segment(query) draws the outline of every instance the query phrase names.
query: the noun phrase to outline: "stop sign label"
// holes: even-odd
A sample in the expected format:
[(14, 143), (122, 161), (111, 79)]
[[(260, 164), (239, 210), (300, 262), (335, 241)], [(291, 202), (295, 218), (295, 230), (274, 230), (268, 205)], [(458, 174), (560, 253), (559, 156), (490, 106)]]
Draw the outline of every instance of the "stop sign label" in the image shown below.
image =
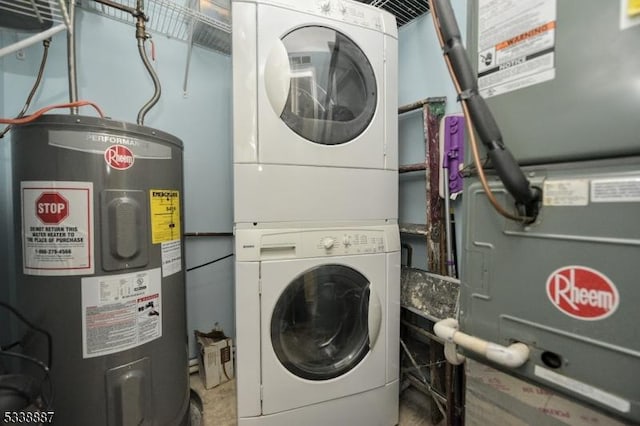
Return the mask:
[(69, 216), (69, 201), (58, 192), (43, 192), (36, 200), (36, 216), (45, 224), (55, 225), (60, 223)]

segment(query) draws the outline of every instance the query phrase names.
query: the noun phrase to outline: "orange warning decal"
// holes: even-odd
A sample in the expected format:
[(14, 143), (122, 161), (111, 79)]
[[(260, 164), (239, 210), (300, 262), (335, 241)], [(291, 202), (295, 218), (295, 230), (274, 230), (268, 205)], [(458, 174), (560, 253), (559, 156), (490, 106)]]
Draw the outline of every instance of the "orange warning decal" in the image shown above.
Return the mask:
[(504, 49), (512, 46), (523, 41), (534, 37), (544, 33), (551, 30), (555, 29), (556, 25), (556, 21), (552, 21), (547, 23), (509, 39), (496, 45), (496, 50)]

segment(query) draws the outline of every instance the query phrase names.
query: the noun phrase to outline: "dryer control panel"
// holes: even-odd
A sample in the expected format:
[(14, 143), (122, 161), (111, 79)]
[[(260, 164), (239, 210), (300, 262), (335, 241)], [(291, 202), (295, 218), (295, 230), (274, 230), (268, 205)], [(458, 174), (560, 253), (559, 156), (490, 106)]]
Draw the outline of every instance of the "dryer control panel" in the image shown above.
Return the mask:
[(267, 4), (286, 8), (300, 12), (308, 13), (315, 16), (328, 18), (372, 29), (397, 37), (397, 27), (394, 15), (384, 10), (365, 4), (349, 0), (317, 0), (313, 1), (289, 0), (248, 0), (261, 4)]
[(360, 4), (351, 1), (333, 0), (318, 0), (317, 5), (317, 11), (321, 16), (325, 16), (340, 20), (349, 23), (372, 28), (379, 30), (383, 29), (383, 24), (381, 14), (379, 10), (372, 10)]

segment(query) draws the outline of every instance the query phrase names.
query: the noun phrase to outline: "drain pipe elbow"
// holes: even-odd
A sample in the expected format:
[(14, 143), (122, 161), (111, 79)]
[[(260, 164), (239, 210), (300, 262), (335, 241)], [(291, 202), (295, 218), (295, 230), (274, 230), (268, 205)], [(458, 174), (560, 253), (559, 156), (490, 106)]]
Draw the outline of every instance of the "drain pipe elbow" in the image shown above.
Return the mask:
[(517, 368), (523, 365), (528, 360), (530, 353), (528, 346), (522, 343), (516, 342), (507, 347), (488, 342), (486, 353), (486, 358), (498, 364), (511, 368)]
[(436, 335), (444, 339), (448, 344), (452, 344), (460, 346), (464, 349), (474, 352), (497, 364), (510, 368), (516, 368), (521, 366), (528, 360), (530, 353), (528, 346), (522, 343), (514, 343), (507, 347), (496, 344), (458, 331), (458, 321), (452, 318), (448, 318), (440, 321), (434, 325), (434, 331)]
[(458, 321), (453, 318), (448, 318), (438, 322), (433, 325), (434, 333), (439, 337), (450, 343), (453, 343), (453, 338), (457, 331), (458, 333)]
[(445, 340), (444, 349), (444, 354), (447, 361), (453, 365), (460, 365), (465, 361), (465, 357), (457, 352), (457, 348), (454, 342), (454, 336), (458, 330), (458, 321), (452, 318), (448, 318), (434, 324), (434, 333)]

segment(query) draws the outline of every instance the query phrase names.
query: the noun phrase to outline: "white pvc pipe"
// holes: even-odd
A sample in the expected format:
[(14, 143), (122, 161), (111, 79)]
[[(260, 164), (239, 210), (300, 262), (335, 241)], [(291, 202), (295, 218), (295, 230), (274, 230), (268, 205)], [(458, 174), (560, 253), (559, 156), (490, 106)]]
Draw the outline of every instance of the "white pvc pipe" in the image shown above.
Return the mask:
[[(528, 360), (530, 352), (528, 346), (522, 343), (514, 343), (507, 347), (496, 344), (458, 331), (458, 321), (452, 318), (448, 318), (437, 322), (434, 326), (434, 331), (436, 335), (442, 338), (448, 343), (453, 343), (458, 345), (465, 349), (472, 351), (485, 357), (489, 360), (503, 366), (511, 368), (516, 368), (521, 366)], [(459, 358), (449, 359), (453, 355), (449, 352), (447, 358), (452, 364), (460, 363)], [(453, 352), (458, 356), (457, 352)]]
[(30, 46), (31, 45), (51, 37), (56, 34), (66, 29), (66, 27), (64, 24), (60, 24), (47, 30), (7, 46), (0, 49), (0, 57), (13, 53)]

